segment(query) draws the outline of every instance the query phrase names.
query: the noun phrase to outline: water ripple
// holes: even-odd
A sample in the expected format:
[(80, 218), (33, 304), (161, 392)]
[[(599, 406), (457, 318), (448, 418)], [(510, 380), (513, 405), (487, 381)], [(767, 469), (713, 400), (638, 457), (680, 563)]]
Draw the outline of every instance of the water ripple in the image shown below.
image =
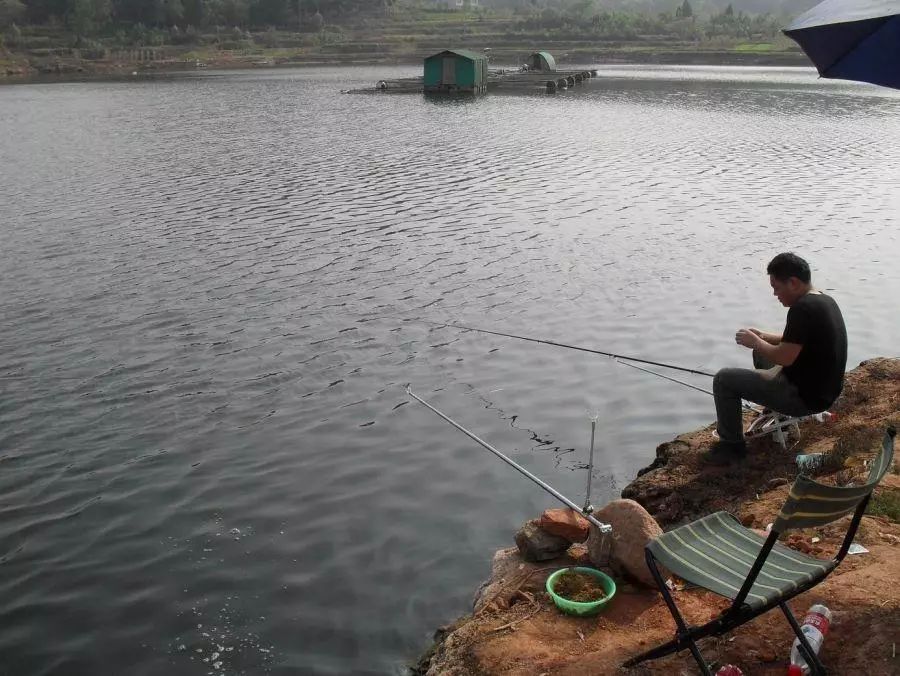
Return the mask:
[(713, 420), (710, 398), (605, 360), (438, 324), (455, 322), (712, 369), (747, 361), (730, 339), (739, 324), (779, 327), (784, 311), (769, 297), (763, 264), (777, 250), (806, 253), (820, 283), (840, 300), (849, 326), (851, 360), (896, 353), (893, 300), (900, 292), (896, 255), (900, 250), (900, 96), (877, 88), (816, 80), (811, 70), (610, 66), (583, 88), (558, 96), (489, 96), (476, 101), (434, 102), (418, 97), (347, 97), (337, 92), (387, 76), (383, 69), (321, 69), (180, 77), (147, 82), (8, 87), (0, 91), (0, 114), (15, 130), (0, 142), (0, 161), (17, 169), (0, 184), (0, 393), (0, 620), (0, 662), (12, 673), (396, 673), (427, 644), (429, 631), (465, 609), (495, 547), (507, 544), (516, 525), (550, 504), (549, 499), (405, 397), (405, 383), (577, 500), (582, 495), (590, 414), (601, 413), (594, 502), (614, 496), (665, 438)]

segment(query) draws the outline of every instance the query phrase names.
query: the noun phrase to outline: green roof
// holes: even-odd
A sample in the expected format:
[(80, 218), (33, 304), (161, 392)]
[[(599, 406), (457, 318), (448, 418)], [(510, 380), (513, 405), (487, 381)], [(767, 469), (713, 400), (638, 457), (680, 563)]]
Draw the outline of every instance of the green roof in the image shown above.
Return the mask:
[(426, 60), (440, 56), (447, 53), (451, 53), (473, 61), (484, 60), (488, 59), (485, 55), (476, 53), (474, 51), (462, 49), (448, 49), (426, 57)]
[(546, 62), (550, 70), (555, 70), (556, 66), (554, 58), (549, 52), (545, 51), (537, 51), (532, 54), (530, 58), (538, 55), (542, 57)]

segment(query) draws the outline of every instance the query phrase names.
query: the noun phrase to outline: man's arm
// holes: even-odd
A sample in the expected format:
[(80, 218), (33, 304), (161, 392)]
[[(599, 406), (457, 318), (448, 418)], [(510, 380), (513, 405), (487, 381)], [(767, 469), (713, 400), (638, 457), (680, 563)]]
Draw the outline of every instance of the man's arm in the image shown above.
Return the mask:
[(750, 327), (748, 330), (753, 333), (759, 337), (767, 343), (771, 345), (779, 345), (782, 340), (782, 334), (777, 334), (764, 332), (758, 329)]
[(786, 343), (782, 341), (777, 345), (773, 345), (763, 339), (759, 336), (755, 336), (756, 340), (755, 344), (751, 345), (737, 341), (742, 345), (746, 345), (746, 347), (751, 347), (764, 357), (774, 364), (781, 366), (789, 366), (794, 363), (804, 346), (794, 343)]
[[(785, 366), (792, 365), (800, 353), (803, 345), (781, 341), (781, 336), (777, 336), (779, 340), (778, 344), (772, 344), (762, 336), (751, 329), (740, 329), (736, 334), (735, 339), (738, 344), (756, 350), (762, 357), (775, 364)], [(768, 337), (777, 337), (771, 334), (767, 334)]]

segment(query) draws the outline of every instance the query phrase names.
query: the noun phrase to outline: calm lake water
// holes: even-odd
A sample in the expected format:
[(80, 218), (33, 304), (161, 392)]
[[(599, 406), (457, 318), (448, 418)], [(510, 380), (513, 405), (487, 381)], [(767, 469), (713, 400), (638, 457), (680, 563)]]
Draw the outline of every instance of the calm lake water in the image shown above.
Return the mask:
[(808, 69), (617, 67), (579, 89), (557, 95), (490, 95), (474, 101), (431, 101), (419, 96), (353, 96), (340, 91), (418, 70), (373, 68), (207, 73), (148, 81), (25, 85), (0, 88), (0, 347), (0, 674), (399, 674), (427, 646), (433, 629), (465, 612), (496, 548), (510, 545), (517, 525), (555, 503), (552, 499), (404, 394), (406, 385), (577, 501), (583, 500), (590, 414), (600, 414), (594, 504), (615, 497), (664, 440), (714, 420), (712, 398), (600, 357), (406, 320), (451, 321), (710, 369), (748, 363), (749, 354), (732, 341), (739, 325), (781, 328), (785, 314), (768, 287), (764, 264), (778, 251), (794, 250), (809, 258), (817, 283), (840, 301), (850, 334), (850, 367), (871, 356), (897, 356), (900, 234), (900, 94), (867, 86), (821, 81)]

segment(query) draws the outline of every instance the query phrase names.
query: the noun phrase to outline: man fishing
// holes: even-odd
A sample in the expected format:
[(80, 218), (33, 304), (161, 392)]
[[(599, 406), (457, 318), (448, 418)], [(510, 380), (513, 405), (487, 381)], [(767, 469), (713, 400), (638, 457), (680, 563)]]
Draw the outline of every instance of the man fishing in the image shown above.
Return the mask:
[(743, 433), (741, 407), (744, 399), (783, 414), (798, 417), (826, 410), (838, 397), (842, 389), (847, 356), (847, 338), (845, 325), (839, 308), (834, 299), (812, 287), (810, 268), (806, 261), (792, 253), (780, 253), (768, 264), (767, 269), (773, 293), (788, 310), (785, 328), (782, 334), (767, 333), (754, 328), (740, 328), (734, 336), (738, 344), (753, 350), (754, 369), (724, 368), (715, 373), (713, 387), (717, 416), (717, 430), (719, 438), (706, 456), (713, 463), (726, 463), (745, 456), (747, 448)]

